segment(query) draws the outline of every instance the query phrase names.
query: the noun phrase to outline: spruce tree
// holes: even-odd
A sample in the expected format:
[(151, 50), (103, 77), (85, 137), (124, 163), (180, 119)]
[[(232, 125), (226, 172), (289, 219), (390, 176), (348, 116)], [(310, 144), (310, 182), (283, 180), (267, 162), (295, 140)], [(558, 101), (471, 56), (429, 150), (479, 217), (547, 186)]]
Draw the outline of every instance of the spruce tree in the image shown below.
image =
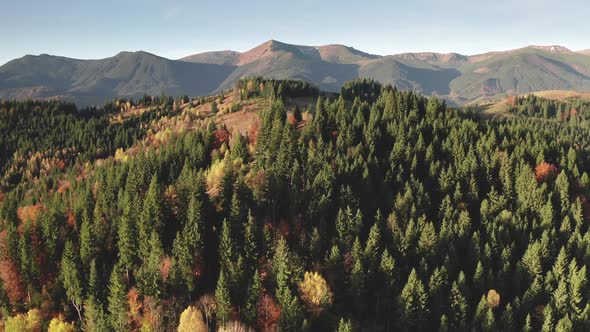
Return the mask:
[(109, 318), (110, 324), (113, 330), (119, 332), (127, 331), (127, 309), (126, 288), (122, 280), (122, 270), (119, 264), (116, 264), (111, 274), (109, 286), (108, 305)]
[(64, 250), (62, 257), (61, 264), (60, 278), (64, 286), (68, 298), (77, 312), (79, 320), (82, 321), (82, 317), (81, 313), (83, 304), (83, 291), (81, 283), (79, 269), (74, 247), (72, 241), (67, 241)]
[(261, 295), (262, 287), (260, 277), (257, 269), (256, 270), (249, 284), (248, 289), (247, 296), (244, 304), (240, 312), (245, 323), (251, 326), (253, 326), (255, 323), (257, 315), (257, 305)]
[(215, 292), (216, 310), (217, 318), (221, 324), (218, 325), (222, 326), (230, 320), (232, 312), (232, 305), (231, 303), (229, 286), (225, 271), (222, 269), (219, 275)]
[(428, 298), (423, 283), (418, 277), (415, 269), (413, 269), (409, 275), (406, 283), (401, 292), (398, 305), (401, 311), (401, 324), (400, 328), (405, 331), (421, 330), (425, 327), (425, 323), (428, 315)]

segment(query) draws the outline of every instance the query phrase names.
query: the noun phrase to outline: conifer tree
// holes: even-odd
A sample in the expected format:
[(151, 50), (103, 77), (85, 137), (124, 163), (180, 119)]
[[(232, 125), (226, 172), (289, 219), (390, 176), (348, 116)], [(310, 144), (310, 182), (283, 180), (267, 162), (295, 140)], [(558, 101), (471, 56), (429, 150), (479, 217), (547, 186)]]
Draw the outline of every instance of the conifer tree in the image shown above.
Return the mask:
[[(467, 311), (468, 305), (467, 301), (461, 291), (457, 282), (453, 282), (450, 294), (450, 325), (453, 329), (458, 331), (462, 331), (466, 330), (467, 326)], [(489, 323), (491, 324), (491, 322), (486, 323), (487, 317), (484, 320), (484, 326)]]
[(114, 331), (127, 331), (127, 310), (126, 289), (122, 281), (122, 271), (120, 266), (118, 263), (113, 269), (110, 279), (108, 301), (108, 308), (110, 325)]
[(337, 332), (353, 332), (352, 322), (350, 320), (346, 320), (343, 318), (341, 318), (338, 326)]
[(132, 213), (128, 195), (124, 195), (123, 202), (123, 212), (119, 221), (117, 232), (117, 242), (119, 261), (125, 270), (127, 280), (128, 284), (130, 280), (129, 272), (135, 265), (135, 261), (137, 246), (137, 236), (133, 222), (131, 218)]
[(400, 306), (402, 317), (400, 324), (402, 324), (401, 328), (406, 331), (419, 330), (423, 329), (425, 326), (425, 322), (428, 315), (428, 307), (427, 294), (423, 284), (418, 277), (415, 269), (412, 270), (400, 295), (400, 299), (398, 305)]
[(79, 320), (82, 321), (82, 316), (81, 314), (83, 303), (82, 297), (83, 291), (80, 281), (80, 275), (75, 252), (72, 242), (68, 241), (65, 246), (61, 262), (61, 280), (64, 286), (68, 298), (77, 312)]
[(217, 318), (221, 324), (219, 325), (223, 325), (229, 321), (231, 317), (232, 310), (232, 306), (230, 296), (229, 287), (226, 275), (224, 270), (222, 269), (218, 278), (215, 292), (216, 310)]
[(150, 181), (148, 190), (144, 199), (142, 208), (140, 213), (138, 229), (138, 238), (140, 253), (142, 255), (146, 255), (151, 252), (150, 242), (152, 233), (153, 230), (157, 235), (163, 225), (162, 218), (162, 209), (161, 202), (162, 196), (160, 192), (160, 187), (157, 176), (155, 174)]
[(257, 305), (259, 300), (260, 300), (262, 288), (261, 282), (258, 270), (256, 270), (249, 284), (248, 288), (247, 297), (241, 311), (240, 312), (245, 323), (246, 323), (252, 326), (254, 325), (257, 315)]

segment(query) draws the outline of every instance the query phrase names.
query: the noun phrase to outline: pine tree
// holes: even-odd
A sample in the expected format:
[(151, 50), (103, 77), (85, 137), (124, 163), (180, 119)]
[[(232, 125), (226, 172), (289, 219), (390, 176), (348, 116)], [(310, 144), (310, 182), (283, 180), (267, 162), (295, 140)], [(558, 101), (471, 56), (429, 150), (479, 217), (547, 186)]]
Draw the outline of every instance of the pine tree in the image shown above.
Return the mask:
[(397, 273), (395, 259), (390, 255), (388, 250), (386, 248), (383, 252), (381, 259), (380, 267), (379, 269), (383, 277), (383, 283), (388, 294), (393, 288), (397, 280)]
[(86, 332), (98, 332), (110, 330), (110, 326), (108, 320), (103, 309), (102, 305), (99, 304), (97, 300), (93, 298), (88, 298), (84, 307), (84, 319), (82, 327), (82, 330)]
[(493, 312), (489, 307), (483, 322), (482, 329), (483, 331), (488, 332), (493, 332), (497, 330), (495, 319)]
[(440, 319), (439, 327), (438, 331), (441, 332), (448, 332), (449, 330), (448, 324), (448, 320), (446, 316), (446, 315), (443, 314)]
[(126, 193), (123, 197), (123, 211), (119, 223), (117, 231), (117, 244), (119, 260), (120, 264), (124, 267), (126, 274), (128, 284), (130, 280), (129, 274), (129, 270), (132, 270), (135, 265), (135, 261), (137, 246), (137, 241), (135, 229), (133, 222), (131, 218), (132, 213), (128, 195)]
[(20, 270), (23, 280), (27, 287), (28, 302), (31, 302), (31, 293), (36, 286), (39, 278), (39, 270), (34, 258), (37, 256), (34, 252), (34, 246), (32, 240), (31, 222), (27, 218), (22, 228), (22, 233), (18, 242), (18, 257), (20, 265)]
[(84, 267), (88, 267), (91, 261), (94, 257), (96, 251), (95, 247), (94, 238), (95, 236), (91, 219), (87, 217), (82, 217), (82, 223), (80, 229), (80, 258), (82, 263)]
[(586, 275), (586, 266), (584, 265), (577, 271), (570, 271), (570, 275), (571, 275), (569, 279), (570, 283), (570, 304), (573, 315), (573, 317), (582, 317), (585, 309), (588, 303), (586, 299), (588, 299), (587, 294), (588, 294), (587, 285), (588, 283)]
[(338, 326), (337, 332), (353, 332), (352, 322), (350, 320), (346, 320), (343, 318), (341, 318)]
[(256, 320), (257, 314), (257, 305), (260, 299), (262, 288), (260, 277), (257, 269), (251, 280), (248, 288), (247, 297), (241, 311), (240, 312), (245, 323), (251, 326), (253, 326)]
[(564, 170), (562, 170), (556, 179), (556, 187), (558, 191), (560, 199), (560, 203), (562, 215), (565, 215), (570, 206), (569, 181), (567, 176)]
[(474, 328), (478, 327), (483, 329), (483, 323), (485, 319), (488, 309), (488, 304), (485, 295), (482, 295), (482, 296), (476, 308), (475, 314), (472, 323), (472, 325)]
[(566, 280), (562, 280), (558, 285), (557, 289), (553, 292), (552, 296), (557, 313), (562, 314), (562, 315), (570, 312), (570, 303), (571, 305), (568, 289), (568, 284)]
[(461, 291), (457, 282), (453, 282), (450, 294), (450, 327), (457, 331), (465, 331), (467, 327), (467, 312), (468, 304), (464, 296)]
[(231, 303), (229, 287), (226, 275), (224, 270), (222, 269), (218, 278), (215, 293), (215, 298), (217, 307), (216, 311), (218, 320), (220, 321), (221, 325), (223, 325), (229, 321), (231, 317), (232, 311), (232, 307)]
[(435, 252), (437, 245), (437, 238), (435, 229), (433, 224), (429, 222), (430, 223), (426, 223), (422, 229), (418, 243), (418, 248), (419, 252), (422, 257), (429, 257)]
[(178, 263), (182, 277), (189, 292), (194, 291), (195, 267), (196, 257), (200, 257), (204, 246), (203, 233), (203, 229), (201, 215), (202, 204), (193, 196), (189, 202), (187, 213), (187, 219), (181, 232), (177, 233), (176, 237), (173, 243), (173, 251)]
[(152, 232), (149, 242), (150, 250), (147, 255), (138, 271), (138, 284), (143, 294), (151, 296), (158, 299), (162, 291), (162, 281), (160, 268), (163, 255), (163, 249), (159, 238), (155, 231)]
[[(221, 232), (219, 246), (219, 258), (221, 269), (229, 272), (231, 268), (235, 261), (235, 253), (233, 241), (231, 234), (231, 227), (228, 220), (224, 218), (221, 228)], [(232, 281), (233, 276), (227, 274), (228, 279)]]
[(508, 303), (505, 308), (504, 311), (501, 316), (501, 325), (504, 331), (509, 331), (513, 330), (514, 322), (514, 314), (511, 303)]
[(349, 205), (345, 210), (340, 209), (337, 216), (336, 221), (336, 228), (338, 233), (338, 237), (341, 245), (345, 248), (350, 248), (352, 244), (354, 239), (359, 235), (362, 225), (362, 216), (358, 210), (357, 215), (353, 215), (353, 213)]
[(280, 237), (277, 243), (272, 263), (276, 278), (277, 287), (276, 290), (276, 297), (278, 302), (281, 307), (281, 314), (279, 320), (279, 326), (281, 330), (290, 331), (300, 330), (303, 319), (303, 312), (298, 299), (293, 293), (290, 287), (290, 280), (292, 277), (293, 267), (290, 258), (290, 250), (284, 237)]
[(162, 196), (160, 191), (160, 187), (157, 176), (155, 174), (150, 181), (148, 190), (144, 199), (142, 208), (140, 213), (138, 229), (138, 238), (140, 255), (147, 255), (151, 252), (150, 241), (152, 232), (159, 234), (160, 230), (163, 225), (162, 216), (162, 208), (161, 204)]
[(371, 228), (369, 234), (365, 248), (364, 253), (365, 262), (366, 261), (370, 267), (375, 267), (378, 262), (380, 248), (381, 238), (381, 231), (378, 219)]
[(554, 311), (551, 305), (547, 305), (545, 308), (544, 313), (544, 319), (541, 331), (546, 332), (554, 331), (555, 327), (555, 320)]
[(406, 331), (421, 330), (424, 328), (426, 319), (428, 315), (428, 298), (423, 284), (418, 277), (415, 269), (412, 270), (405, 285), (402, 290), (398, 304), (401, 310), (402, 315), (401, 320), (402, 324), (401, 328)]
[(243, 162), (247, 162), (248, 160), (248, 154), (249, 156), (248, 149), (246, 139), (239, 133), (238, 133), (233, 143), (231, 150), (232, 159), (239, 159), (243, 161)]
[(572, 322), (568, 316), (565, 316), (558, 321), (556, 326), (555, 329), (556, 332), (575, 332), (574, 327)]
[(322, 250), (322, 239), (317, 227), (314, 227), (312, 231), (311, 238), (309, 242), (310, 255), (312, 259), (316, 259), (320, 254)]
[(61, 263), (60, 278), (64, 286), (68, 298), (76, 310), (80, 321), (82, 321), (82, 317), (81, 312), (83, 304), (82, 297), (83, 290), (80, 281), (80, 276), (75, 251), (71, 241), (67, 241), (63, 253)]
[(257, 226), (256, 221), (252, 214), (249, 210), (247, 221), (244, 232), (244, 255), (247, 268), (251, 271), (258, 261), (259, 256), (259, 252), (257, 236)]
[(114, 331), (127, 331), (127, 310), (126, 289), (121, 279), (122, 273), (120, 265), (116, 264), (111, 274), (109, 287), (108, 306), (109, 318), (111, 326)]

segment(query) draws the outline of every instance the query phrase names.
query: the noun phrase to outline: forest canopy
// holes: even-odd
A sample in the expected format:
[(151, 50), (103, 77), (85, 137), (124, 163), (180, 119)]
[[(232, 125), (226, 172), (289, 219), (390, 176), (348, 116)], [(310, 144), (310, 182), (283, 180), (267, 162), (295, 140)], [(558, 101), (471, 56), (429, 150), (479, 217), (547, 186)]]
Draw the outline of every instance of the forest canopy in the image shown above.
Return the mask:
[[(516, 99), (512, 117), (482, 118), (475, 111), (449, 108), (444, 102), (363, 79), (345, 84), (340, 95), (327, 96), (308, 83), (253, 78), (241, 80), (234, 90), (204, 98), (145, 97), (138, 101), (124, 100), (111, 102), (102, 107), (79, 110), (72, 104), (54, 101), (6, 101), (0, 103), (0, 168), (2, 175), (0, 198), (0, 304), (5, 331), (72, 330), (97, 331), (202, 331), (206, 330), (325, 331), (581, 331), (590, 329), (590, 304), (587, 266), (590, 262), (589, 203), (590, 136), (587, 129), (588, 104), (583, 102), (556, 102), (534, 97)], [(227, 114), (241, 114), (240, 105), (260, 103), (259, 122), (245, 133), (224, 126)], [(289, 102), (306, 96), (314, 99), (313, 105), (291, 107)], [(184, 123), (181, 131), (162, 125)]]

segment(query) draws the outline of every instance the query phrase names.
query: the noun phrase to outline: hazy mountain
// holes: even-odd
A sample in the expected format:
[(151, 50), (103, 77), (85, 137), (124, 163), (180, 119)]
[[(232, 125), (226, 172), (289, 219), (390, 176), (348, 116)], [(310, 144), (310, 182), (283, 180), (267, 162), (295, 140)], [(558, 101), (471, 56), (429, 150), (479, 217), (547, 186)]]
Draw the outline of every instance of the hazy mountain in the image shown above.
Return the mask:
[(0, 98), (49, 98), (56, 97), (73, 99), (82, 104), (102, 103), (107, 99), (117, 96), (128, 96), (137, 97), (145, 94), (158, 95), (162, 93), (170, 95), (204, 95), (216, 90), (223, 79), (233, 71), (234, 67), (215, 64), (195, 63), (169, 60), (146, 52), (122, 52), (113, 57), (99, 60), (79, 60), (47, 55), (33, 56), (29, 55), (12, 61), (0, 67)]
[(444, 54), (428, 52), (381, 56), (369, 54), (344, 45), (306, 46), (288, 44), (272, 40), (243, 53), (232, 51), (207, 52), (188, 56), (179, 60), (171, 60), (143, 52), (123, 52), (113, 57), (99, 60), (79, 60), (47, 55), (29, 56), (14, 60), (0, 67), (0, 98), (71, 98), (83, 104), (98, 103), (116, 96), (139, 96), (145, 94), (202, 95), (229, 88), (241, 77), (258, 76), (301, 79), (317, 83), (322, 90), (337, 91), (345, 81), (361, 77), (371, 78), (394, 85), (401, 89), (411, 89), (440, 96), (458, 104), (497, 98), (509, 94), (518, 94), (543, 90), (567, 90), (590, 91), (590, 51), (574, 52), (562, 46), (529, 46), (521, 49), (468, 56), (455, 53)]

